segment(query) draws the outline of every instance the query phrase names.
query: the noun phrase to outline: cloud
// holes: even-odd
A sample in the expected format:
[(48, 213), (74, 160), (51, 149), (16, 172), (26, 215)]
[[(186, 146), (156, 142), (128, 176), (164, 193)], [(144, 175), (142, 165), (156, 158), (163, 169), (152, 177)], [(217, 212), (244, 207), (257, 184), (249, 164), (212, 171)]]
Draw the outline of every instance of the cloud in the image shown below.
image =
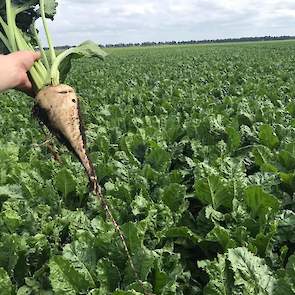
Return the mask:
[(204, 39), (249, 36), (274, 35), (295, 35), (295, 4), (293, 0), (184, 0), (115, 0), (111, 1), (103, 0), (90, 0), (86, 1), (74, 0), (64, 0), (59, 2), (58, 12), (55, 21), (49, 25), (57, 45), (80, 43), (87, 38), (102, 43), (134, 42), (153, 41)]

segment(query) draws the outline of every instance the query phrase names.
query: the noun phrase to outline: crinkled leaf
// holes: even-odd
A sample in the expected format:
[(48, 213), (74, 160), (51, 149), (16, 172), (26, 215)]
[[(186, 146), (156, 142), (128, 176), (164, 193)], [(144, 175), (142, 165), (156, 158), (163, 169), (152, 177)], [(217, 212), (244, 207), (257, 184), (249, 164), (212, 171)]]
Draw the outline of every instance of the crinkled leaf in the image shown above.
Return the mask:
[(156, 269), (154, 276), (154, 289), (157, 295), (158, 294), (163, 294), (162, 291), (165, 287), (170, 281), (170, 279), (167, 273), (158, 269)]
[(279, 153), (278, 157), (281, 164), (289, 171), (294, 170), (295, 168), (295, 142), (294, 142), (287, 144), (284, 150)]
[(139, 134), (127, 134), (127, 135), (123, 137), (120, 141), (120, 146), (122, 149), (127, 154), (128, 158), (136, 164), (140, 162), (142, 163), (144, 160), (145, 155), (147, 148), (142, 136)]
[(31, 295), (32, 293), (32, 288), (29, 287), (25, 285), (18, 289), (17, 294), (18, 295)]
[(288, 279), (288, 281), (294, 293), (295, 291), (295, 255), (292, 255), (288, 260), (287, 266), (286, 267), (286, 271)]
[(210, 177), (197, 180), (195, 185), (195, 189), (197, 198), (205, 204), (211, 204), (216, 211), (220, 206), (228, 208), (232, 208), (233, 194), (228, 186), (220, 177), (215, 175), (208, 176)]
[(295, 172), (290, 173), (286, 173), (280, 172), (282, 173), (279, 173), (281, 180), (284, 184), (286, 187), (287, 191), (291, 194), (295, 193)]
[(0, 186), (0, 200), (3, 197), (15, 198), (16, 199), (22, 198), (22, 196), (21, 187), (18, 185), (8, 185), (4, 186)]
[(160, 147), (156, 146), (158, 147), (153, 148), (150, 153), (146, 156), (146, 162), (150, 164), (152, 167), (153, 168), (158, 171), (163, 172), (167, 171), (168, 167), (170, 166), (171, 158), (169, 153)]
[(277, 172), (277, 168), (273, 165), (273, 158), (274, 156), (271, 151), (267, 146), (258, 146), (260, 147), (255, 147), (253, 150), (253, 154), (255, 159), (255, 163), (260, 166), (263, 171), (268, 172)]
[(139, 230), (135, 223), (130, 222), (126, 224), (125, 223), (122, 227), (122, 231), (123, 229), (126, 239), (127, 239), (128, 247), (129, 248), (131, 252), (135, 252), (139, 250), (142, 246), (143, 240), (142, 241), (142, 237), (138, 236), (140, 235)]
[(168, 229), (165, 233), (165, 237), (170, 238), (178, 238), (187, 239), (193, 241), (194, 243), (198, 243), (201, 239), (202, 238), (193, 232), (187, 227), (183, 226), (184, 227), (172, 227)]
[(96, 258), (95, 252), (92, 250), (94, 245), (82, 243), (78, 241), (76, 241), (71, 244), (66, 245), (63, 250), (63, 257), (69, 261), (74, 269), (80, 274), (81, 274), (88, 283), (89, 287), (95, 287), (94, 267)]
[(100, 284), (100, 292), (102, 292), (102, 294), (108, 294), (108, 292), (112, 292), (119, 287), (120, 279), (121, 281), (121, 276), (119, 271), (117, 267), (108, 259), (104, 258), (99, 260), (97, 266), (97, 274), (98, 280)]
[(225, 255), (218, 255), (218, 258), (212, 261), (202, 261), (198, 262), (198, 266), (204, 269), (209, 274), (210, 280), (204, 291), (204, 295), (231, 295), (235, 294), (260, 295), (272, 295), (276, 280), (273, 274), (265, 263), (264, 260), (254, 255), (245, 248), (240, 247), (240, 248), (229, 249)]
[[(58, 5), (58, 4), (56, 0), (46, 0), (44, 3), (45, 8), (44, 11), (45, 9), (45, 14), (46, 18), (48, 18), (52, 20), (53, 20), (56, 13), (56, 9)], [(40, 16), (41, 12), (40, 14), (40, 9), (37, 12)]]
[(89, 282), (89, 275), (86, 270), (76, 265), (73, 265), (71, 261), (70, 261), (64, 257), (60, 256), (53, 256), (49, 262), (50, 274), (49, 278), (53, 289), (56, 295), (74, 295), (82, 291), (86, 291), (91, 288), (91, 283), (92, 285), (91, 279)]
[(145, 294), (152, 295), (153, 295), (153, 291), (152, 293), (153, 288), (151, 284), (146, 282), (134, 282), (126, 287), (127, 290), (131, 290)]
[(262, 188), (259, 186), (251, 186), (253, 187), (248, 187), (245, 192), (245, 200), (247, 205), (251, 210), (252, 215), (255, 219), (257, 217), (263, 220), (270, 214), (274, 214), (278, 211), (280, 203), (278, 199), (274, 196), (268, 193), (264, 192)]
[(140, 195), (136, 197), (131, 204), (132, 212), (135, 216), (137, 215), (144, 214), (148, 211), (150, 204), (143, 196)]
[(13, 272), (19, 260), (19, 258), (23, 252), (27, 250), (27, 245), (26, 241), (24, 237), (21, 237), (16, 234), (3, 234), (0, 238), (0, 265), (3, 267), (7, 270), (9, 274)]
[(12, 284), (10, 279), (6, 271), (2, 268), (0, 268), (0, 291), (1, 295), (11, 295), (12, 293)]
[(169, 186), (165, 188), (163, 194), (162, 198), (164, 203), (174, 212), (176, 213), (182, 207), (184, 200), (185, 202), (186, 191), (185, 186), (184, 186), (177, 184), (170, 184)]
[(204, 208), (204, 213), (206, 220), (210, 220), (214, 222), (218, 222), (218, 223), (225, 220), (225, 215), (222, 213), (216, 210), (211, 206), (213, 205), (209, 205)]
[(55, 183), (58, 190), (62, 193), (64, 197), (67, 197), (69, 193), (73, 192), (76, 190), (76, 186), (77, 184), (73, 175), (69, 169), (64, 168), (57, 173), (55, 177)]
[(161, 255), (155, 261), (156, 266), (153, 272), (153, 278), (154, 294), (178, 294), (177, 291), (179, 291), (180, 286), (179, 281), (183, 280), (187, 280), (186, 274), (180, 261), (180, 255), (172, 252), (174, 251), (167, 249), (168, 250), (161, 249), (156, 252)]
[[(123, 232), (124, 232), (128, 247), (130, 251), (135, 268), (141, 280), (145, 281), (152, 268), (155, 259), (154, 254), (143, 245), (144, 231), (140, 226), (130, 222), (128, 224), (124, 224), (122, 227)], [(130, 265), (130, 263), (127, 259), (127, 268), (125, 272), (124, 282), (131, 283), (135, 279), (133, 270)]]
[(231, 238), (230, 233), (230, 231), (220, 226), (216, 225), (208, 234), (205, 238), (211, 241), (216, 241), (222, 246), (224, 250), (227, 250), (228, 248), (232, 248), (236, 246), (236, 245), (235, 241)]
[(206, 260), (198, 262), (198, 267), (204, 269), (208, 273), (210, 280), (206, 287), (204, 289), (204, 295), (231, 295), (234, 287), (232, 273), (227, 264), (226, 257), (218, 254), (218, 258), (212, 261)]
[(236, 129), (232, 127), (230, 127), (226, 128), (226, 129), (229, 139), (229, 143), (232, 149), (235, 149), (239, 147), (241, 143), (241, 137), (239, 133)]
[(3, 210), (1, 214), (2, 220), (3, 218), (4, 223), (11, 232), (14, 232), (22, 223), (22, 218), (18, 213), (18, 212), (10, 208), (6, 208), (8, 209)]
[(295, 294), (295, 255), (293, 255), (289, 257), (286, 269), (281, 269), (276, 273), (277, 279), (274, 289), (274, 295), (280, 295), (282, 294), (287, 295), (291, 295)]
[(276, 240), (280, 242), (280, 243), (284, 242), (288, 242), (295, 243), (295, 234), (294, 236), (295, 228), (295, 214), (293, 211), (287, 210), (277, 216), (277, 223), (278, 223), (277, 227)]
[(268, 266), (266, 265), (264, 260), (256, 256), (245, 248), (239, 247), (241, 248), (229, 249), (228, 252), (228, 259), (231, 264), (231, 268), (234, 273), (235, 285), (245, 288), (249, 294), (258, 295), (271, 294), (274, 286), (275, 280), (273, 274), (270, 270)]
[(260, 142), (270, 148), (274, 148), (279, 145), (279, 140), (277, 136), (275, 135), (271, 126), (269, 125), (262, 125), (260, 128), (259, 139), (260, 137)]

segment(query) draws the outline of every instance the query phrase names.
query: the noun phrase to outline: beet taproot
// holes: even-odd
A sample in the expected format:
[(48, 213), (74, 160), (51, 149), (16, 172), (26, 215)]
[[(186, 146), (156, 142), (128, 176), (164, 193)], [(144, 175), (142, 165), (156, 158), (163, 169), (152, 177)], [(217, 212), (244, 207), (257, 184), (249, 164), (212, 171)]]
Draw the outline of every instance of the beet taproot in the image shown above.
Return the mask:
[(36, 97), (36, 104), (35, 108), (38, 108), (37, 115), (40, 120), (46, 125), (51, 132), (55, 134), (62, 143), (66, 144), (67, 147), (74, 152), (84, 167), (92, 185), (96, 179), (96, 174), (92, 164), (88, 156), (87, 151), (85, 134), (81, 118), (79, 97), (76, 94), (75, 90), (70, 86), (63, 84), (56, 86), (47, 86), (40, 91), (39, 92)]

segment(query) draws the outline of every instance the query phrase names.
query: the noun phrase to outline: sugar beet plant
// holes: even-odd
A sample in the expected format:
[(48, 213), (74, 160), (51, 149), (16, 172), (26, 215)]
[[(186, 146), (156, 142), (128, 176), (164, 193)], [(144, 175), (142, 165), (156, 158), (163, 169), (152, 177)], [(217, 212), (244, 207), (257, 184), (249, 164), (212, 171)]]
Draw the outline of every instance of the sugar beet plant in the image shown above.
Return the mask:
[[(77, 47), (65, 51), (58, 56), (56, 55), (46, 21), (46, 18), (53, 18), (55, 14), (57, 5), (56, 1), (14, 1), (8, 0), (2, 3), (1, 12), (2, 17), (0, 19), (2, 30), (0, 37), (7, 51), (12, 52), (23, 50), (27, 50), (34, 51), (36, 43), (42, 53), (43, 61), (39, 61), (35, 63), (30, 71), (30, 78), (32, 82), (36, 96), (36, 113), (49, 129), (55, 133), (60, 139), (65, 141), (74, 151), (84, 166), (90, 179), (93, 182), (94, 173), (85, 151), (81, 127), (78, 98), (73, 88), (67, 85), (61, 84), (70, 69), (71, 59), (76, 57), (87, 56), (96, 56), (103, 58), (106, 54), (96, 45), (90, 41), (84, 43)], [(48, 59), (41, 44), (35, 24), (36, 20), (41, 16), (49, 47), (50, 58)]]
[[(91, 41), (87, 41), (76, 47), (64, 51), (57, 56), (53, 44), (52, 38), (48, 29), (47, 19), (53, 20), (56, 12), (57, 1), (51, 0), (33, 0), (29, 1), (19, 0), (7, 0), (0, 3), (0, 19), (1, 29), (0, 34), (1, 46), (5, 52), (14, 52), (22, 50), (35, 51), (35, 48), (39, 49), (42, 55), (42, 60), (37, 61), (29, 71), (29, 76), (33, 86), (36, 103), (33, 110), (38, 119), (63, 143), (76, 155), (84, 167), (88, 176), (91, 190), (98, 198), (104, 208), (119, 234), (131, 266), (137, 276), (124, 236), (109, 207), (98, 183), (95, 170), (87, 153), (85, 136), (81, 120), (81, 116), (79, 102), (79, 98), (73, 88), (68, 85), (62, 84), (71, 68), (71, 60), (82, 57), (96, 57), (103, 59), (107, 54)], [(36, 26), (36, 20), (41, 17), (48, 44), (49, 50), (49, 56), (48, 58), (41, 43)]]

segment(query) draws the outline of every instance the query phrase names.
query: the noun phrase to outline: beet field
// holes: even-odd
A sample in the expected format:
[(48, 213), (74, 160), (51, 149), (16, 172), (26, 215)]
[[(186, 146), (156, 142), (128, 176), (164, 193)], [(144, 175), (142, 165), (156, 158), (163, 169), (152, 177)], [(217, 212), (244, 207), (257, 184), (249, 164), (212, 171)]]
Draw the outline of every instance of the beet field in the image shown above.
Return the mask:
[(65, 147), (61, 146), (31, 115), (33, 99), (13, 90), (0, 95), (0, 295), (148, 295), (295, 295), (295, 41), (238, 44), (107, 49), (109, 56), (103, 61), (94, 58), (75, 62), (67, 79), (80, 96), (89, 153), (111, 209), (125, 236), (136, 273), (131, 266), (119, 236), (95, 197), (89, 193), (88, 182), (84, 169)]

